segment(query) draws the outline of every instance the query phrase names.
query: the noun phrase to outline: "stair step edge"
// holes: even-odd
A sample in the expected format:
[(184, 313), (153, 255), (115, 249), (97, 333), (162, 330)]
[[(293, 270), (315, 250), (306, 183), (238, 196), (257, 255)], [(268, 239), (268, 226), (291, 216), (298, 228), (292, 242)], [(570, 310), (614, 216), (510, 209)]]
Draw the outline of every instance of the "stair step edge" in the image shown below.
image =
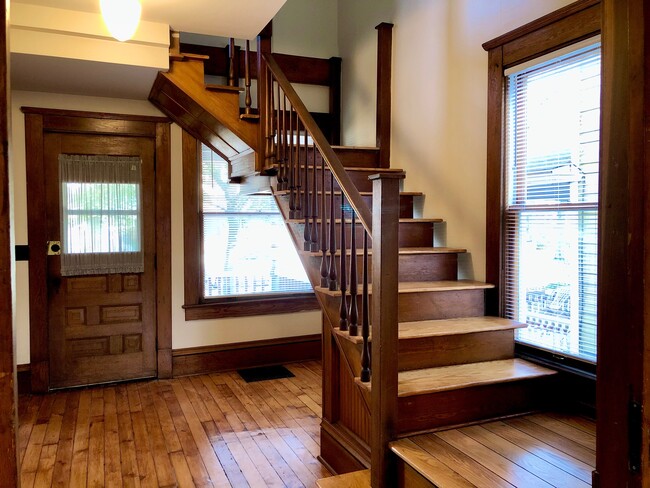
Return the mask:
[[(398, 397), (402, 398), (411, 396), (438, 393), (446, 391), (539, 378), (557, 374), (557, 371), (540, 366), (521, 359), (508, 359), (482, 362), (406, 371), (398, 373)], [(362, 383), (359, 378), (355, 378), (355, 382), (367, 391), (371, 391), (371, 383)]]
[(244, 88), (237, 86), (220, 85), (214, 84), (205, 84), (206, 90), (211, 91), (219, 92), (236, 93), (243, 92)]
[[(445, 220), (441, 218), (400, 218), (398, 222), (406, 224), (413, 223), (441, 223)], [(287, 219), (286, 222), (291, 223), (299, 224), (305, 222), (305, 218), (297, 219), (293, 219)], [(335, 223), (340, 224), (342, 219), (335, 219)], [(345, 219), (345, 223), (351, 223), (351, 219)], [(316, 219), (317, 223), (319, 223), (323, 220), (319, 219)]]
[(409, 438), (392, 441), (389, 445), (391, 451), (422, 476), (435, 486), (439, 486), (436, 483), (438, 482), (435, 469), (431, 464), (438, 465), (439, 461), (429, 453), (425, 451)]
[[(454, 281), (444, 280), (439, 281), (421, 282), (400, 282), (398, 285), (398, 293), (411, 293), (434, 292), (488, 289), (494, 288), (493, 284), (469, 280), (458, 280)], [(316, 291), (329, 296), (341, 296), (340, 290), (333, 291), (323, 287), (314, 287)], [(369, 284), (369, 293), (372, 294), (372, 284)]]
[(370, 469), (355, 471), (327, 478), (322, 478), (316, 481), (316, 486), (320, 488), (370, 488)]
[[(504, 331), (525, 328), (527, 324), (508, 319), (497, 317), (483, 316), (485, 317), (474, 317), (432, 320), (426, 320), (414, 322), (403, 322), (398, 325), (398, 334), (400, 340), (428, 338), (469, 334), (476, 333)], [(356, 344), (360, 344), (364, 341), (361, 336), (350, 336), (348, 332), (335, 328), (335, 332), (340, 336)], [(371, 332), (370, 340), (372, 340), (372, 325)]]

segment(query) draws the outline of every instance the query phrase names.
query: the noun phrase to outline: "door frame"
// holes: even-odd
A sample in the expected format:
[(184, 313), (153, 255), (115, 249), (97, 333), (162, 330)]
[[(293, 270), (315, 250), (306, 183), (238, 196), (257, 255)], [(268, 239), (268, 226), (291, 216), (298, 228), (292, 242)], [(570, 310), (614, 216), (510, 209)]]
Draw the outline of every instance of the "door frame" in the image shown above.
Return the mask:
[(129, 115), (22, 107), (25, 118), (29, 271), (30, 349), (31, 388), (33, 392), (45, 392), (49, 390), (49, 342), (48, 319), (47, 259), (46, 251), (47, 229), (42, 223), (46, 211), (45, 192), (46, 184), (43, 172), (43, 142), (46, 133), (66, 133), (142, 137), (155, 140), (155, 231), (156, 235), (155, 282), (157, 377), (168, 378), (172, 376), (171, 309), (171, 177), (170, 120), (164, 117)]

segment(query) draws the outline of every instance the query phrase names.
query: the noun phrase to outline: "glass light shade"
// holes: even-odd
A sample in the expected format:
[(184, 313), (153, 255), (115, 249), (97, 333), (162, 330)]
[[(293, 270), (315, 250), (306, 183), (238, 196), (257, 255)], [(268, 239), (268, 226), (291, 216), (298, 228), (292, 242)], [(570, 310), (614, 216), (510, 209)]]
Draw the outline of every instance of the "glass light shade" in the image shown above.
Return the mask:
[(109, 31), (114, 38), (120, 41), (125, 41), (131, 38), (134, 34), (139, 24), (141, 13), (141, 5), (139, 0), (100, 0), (100, 7), (104, 21)]

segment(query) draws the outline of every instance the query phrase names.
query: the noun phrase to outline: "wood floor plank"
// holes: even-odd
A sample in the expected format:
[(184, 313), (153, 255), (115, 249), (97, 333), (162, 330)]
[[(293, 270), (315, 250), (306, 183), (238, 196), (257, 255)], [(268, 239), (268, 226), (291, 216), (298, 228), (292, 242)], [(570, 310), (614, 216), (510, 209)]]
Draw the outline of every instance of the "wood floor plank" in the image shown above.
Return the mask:
[(74, 441), (75, 428), (78, 412), (80, 395), (79, 391), (75, 390), (68, 393), (58, 443), (57, 454), (53, 471), (52, 484), (52, 488), (63, 488), (70, 485), (70, 473), (72, 461)]
[(85, 487), (87, 482), (88, 460), (88, 449), (90, 425), (91, 399), (91, 391), (85, 390), (80, 393), (80, 395), (74, 440), (70, 482), (71, 486)]
[(105, 472), (105, 484), (108, 486), (122, 487), (121, 456), (120, 450), (119, 427), (117, 414), (116, 393), (114, 387), (105, 388), (104, 395), (104, 432)]
[(38, 468), (34, 482), (34, 488), (49, 488), (52, 483), (53, 470), (56, 458), (56, 454), (58, 446), (57, 444), (49, 444), (42, 447)]
[(489, 486), (495, 488), (513, 488), (513, 485), (494, 473), (472, 458), (434, 435), (424, 435), (414, 437), (413, 441), (427, 452), (461, 475), (469, 481), (478, 487), (485, 486)]
[(116, 387), (116, 410), (117, 414), (121, 465), (121, 473), (124, 488), (140, 488), (140, 479), (139, 475), (133, 428), (129, 408), (127, 388), (123, 385)]
[(147, 488), (158, 486), (158, 481), (156, 473), (155, 464), (149, 437), (147, 431), (147, 426), (140, 399), (140, 395), (138, 388), (135, 384), (130, 384), (127, 389), (128, 393), (129, 409), (133, 430), (137, 464), (141, 486)]
[(459, 429), (459, 431), (470, 437), (495, 452), (543, 480), (554, 486), (559, 486), (565, 488), (589, 488), (590, 485), (541, 458), (536, 456), (520, 447), (479, 425)]
[(184, 390), (180, 383), (175, 382), (173, 385), (173, 390), (177, 397), (182, 410), (187, 420), (188, 424), (196, 443), (202, 460), (214, 486), (221, 487), (229, 487), (229, 483), (224, 471), (220, 464), (202, 427), (201, 423)]
[(593, 451), (578, 443), (573, 440), (560, 435), (553, 431), (541, 426), (537, 423), (531, 421), (526, 418), (515, 418), (504, 421), (506, 424), (512, 426), (569, 455), (591, 466), (595, 466), (596, 457)]
[(510, 483), (517, 487), (536, 488), (552, 488), (550, 484), (520, 467), (464, 434), (456, 430), (446, 431), (436, 433), (435, 435), (466, 454), (495, 473), (503, 478)]
[(503, 422), (491, 422), (484, 425), (484, 428), (504, 438), (569, 473), (587, 483), (591, 484), (593, 467), (557, 449), (522, 431), (510, 426)]
[(154, 404), (165, 441), (168, 453), (172, 453), (183, 450), (179, 439), (171, 416), (163, 395), (166, 390), (162, 385), (169, 386), (162, 382), (160, 382), (153, 387), (153, 400)]
[(475, 485), (470, 482), (465, 478), (435, 457), (429, 455), (418, 447), (413, 441), (406, 439), (394, 446), (393, 450), (398, 456), (408, 458), (410, 466), (436, 486), (447, 488), (475, 488)]
[(594, 421), (580, 416), (566, 414), (566, 413), (553, 412), (549, 413), (545, 413), (546, 416), (563, 422), (569, 425), (595, 437), (596, 435), (596, 425)]
[(572, 440), (593, 451), (596, 449), (596, 442), (595, 435), (590, 434), (579, 428), (557, 419), (544, 414), (527, 415), (528, 420), (548, 429), (552, 430), (558, 434)]

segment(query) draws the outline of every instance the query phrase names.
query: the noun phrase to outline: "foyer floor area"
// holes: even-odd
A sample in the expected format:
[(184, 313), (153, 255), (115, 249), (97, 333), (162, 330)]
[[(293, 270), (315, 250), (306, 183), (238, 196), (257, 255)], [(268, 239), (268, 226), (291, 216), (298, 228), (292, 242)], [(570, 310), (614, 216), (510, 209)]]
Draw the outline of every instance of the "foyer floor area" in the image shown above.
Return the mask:
[[(326, 478), (318, 486), (339, 488), (368, 486), (366, 476), (351, 478), (333, 477), (318, 460), (321, 407), (321, 366), (318, 361), (287, 365), (296, 377), (247, 383), (235, 372), (204, 375), (178, 379), (146, 381), (57, 392), (49, 395), (21, 395), (19, 399), (20, 418), (19, 439), (22, 487), (235, 487), (315, 487), (317, 479)], [(595, 426), (593, 420), (556, 413), (540, 413), (402, 439), (394, 444), (394, 450), (409, 463), (411, 469), (441, 488), (461, 487), (584, 488), (591, 486), (591, 473), (595, 464)]]
[(63, 487), (236, 487), (314, 487), (317, 479), (331, 475), (318, 460), (321, 407), (321, 366), (317, 361), (286, 366), (296, 377), (247, 383), (235, 372), (204, 375), (168, 380), (157, 380), (57, 392), (46, 395), (21, 395), (19, 399), (19, 444), (21, 460), (21, 484), (22, 488)]

